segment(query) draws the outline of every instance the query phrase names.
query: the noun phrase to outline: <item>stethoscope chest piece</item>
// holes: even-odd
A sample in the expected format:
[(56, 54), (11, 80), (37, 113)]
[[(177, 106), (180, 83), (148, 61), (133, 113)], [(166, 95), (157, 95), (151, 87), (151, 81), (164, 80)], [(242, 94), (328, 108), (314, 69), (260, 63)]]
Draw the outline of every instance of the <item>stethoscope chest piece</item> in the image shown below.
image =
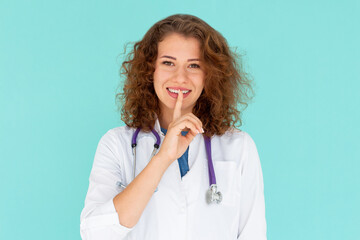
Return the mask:
[(217, 186), (216, 184), (212, 184), (209, 189), (206, 193), (206, 201), (208, 204), (215, 203), (219, 204), (222, 200), (222, 196), (221, 192), (217, 190)]

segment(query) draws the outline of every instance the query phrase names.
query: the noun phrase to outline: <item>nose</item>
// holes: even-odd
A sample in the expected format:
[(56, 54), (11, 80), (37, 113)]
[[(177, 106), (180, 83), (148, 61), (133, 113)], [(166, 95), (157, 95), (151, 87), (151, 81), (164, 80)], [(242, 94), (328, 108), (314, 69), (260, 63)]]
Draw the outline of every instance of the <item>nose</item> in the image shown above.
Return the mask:
[(186, 70), (185, 71), (183, 67), (179, 67), (176, 72), (174, 78), (175, 81), (179, 83), (184, 83), (188, 81), (187, 71)]

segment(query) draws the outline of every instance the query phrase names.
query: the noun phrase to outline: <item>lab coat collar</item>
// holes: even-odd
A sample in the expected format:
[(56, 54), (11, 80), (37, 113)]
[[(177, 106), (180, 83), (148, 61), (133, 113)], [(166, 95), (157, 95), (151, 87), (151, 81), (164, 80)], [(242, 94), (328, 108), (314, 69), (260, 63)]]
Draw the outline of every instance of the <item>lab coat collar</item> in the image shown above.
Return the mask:
[(162, 134), (161, 127), (159, 122), (159, 118), (157, 116), (154, 126), (154, 130), (160, 134)]

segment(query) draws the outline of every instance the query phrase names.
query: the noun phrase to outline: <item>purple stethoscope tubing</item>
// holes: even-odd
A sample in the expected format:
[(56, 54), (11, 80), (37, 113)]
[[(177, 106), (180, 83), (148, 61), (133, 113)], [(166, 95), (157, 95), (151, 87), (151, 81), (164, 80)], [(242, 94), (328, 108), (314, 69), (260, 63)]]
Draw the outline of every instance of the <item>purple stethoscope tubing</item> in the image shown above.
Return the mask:
[[(137, 145), (136, 140), (139, 133), (141, 129), (142, 128), (137, 128), (133, 135), (131, 145), (133, 151), (134, 159), (133, 176), (133, 178), (135, 178), (136, 164), (136, 147)], [(152, 128), (152, 132), (155, 136), (156, 137), (156, 141), (154, 145), (154, 149), (153, 151), (150, 160), (155, 154), (157, 149), (159, 148), (160, 144), (160, 137), (158, 133), (153, 129)]]
[[(216, 203), (220, 203), (222, 199), (222, 195), (221, 194), (217, 189), (216, 178), (212, 159), (211, 148), (211, 139), (208, 137), (204, 136), (205, 145), (208, 162), (209, 183), (210, 187), (206, 195), (206, 201), (209, 203), (215, 202)], [(131, 145), (133, 152), (134, 159), (133, 178), (135, 178), (136, 162), (136, 147), (137, 145), (136, 140), (141, 128), (137, 128), (132, 137)], [(159, 134), (153, 129), (152, 128), (151, 132), (155, 135), (156, 139), (156, 141), (154, 145), (154, 149), (151, 155), (151, 156), (150, 160), (156, 153), (157, 149), (159, 149), (160, 143), (161, 142)]]
[(211, 139), (208, 137), (204, 136), (205, 145), (206, 149), (206, 151), (208, 162), (209, 181), (210, 186), (214, 184), (216, 184), (216, 180), (215, 173), (213, 165), (211, 150)]

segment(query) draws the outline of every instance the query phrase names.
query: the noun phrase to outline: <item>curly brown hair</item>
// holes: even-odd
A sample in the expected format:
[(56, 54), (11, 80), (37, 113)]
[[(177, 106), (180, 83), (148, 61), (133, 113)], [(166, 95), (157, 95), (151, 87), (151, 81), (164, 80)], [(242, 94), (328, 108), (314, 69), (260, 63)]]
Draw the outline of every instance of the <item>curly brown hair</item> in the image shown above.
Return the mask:
[(118, 109), (121, 113), (121, 119), (127, 126), (136, 128), (141, 127), (144, 131), (149, 132), (154, 125), (157, 117), (161, 115), (159, 104), (159, 100), (154, 90), (153, 77), (158, 50), (158, 43), (164, 39), (167, 35), (174, 33), (178, 33), (186, 37), (193, 37), (199, 40), (201, 45), (201, 59), (205, 64), (205, 75), (204, 88), (192, 111), (203, 123), (204, 135), (210, 137), (215, 134), (222, 135), (231, 127), (242, 126), (241, 116), (244, 109), (248, 107), (248, 102), (253, 96), (249, 94), (254, 93), (251, 83), (253, 82), (243, 70), (239, 55), (229, 49), (226, 39), (221, 34), (206, 23), (206, 22), (195, 16), (186, 14), (175, 14), (157, 22), (147, 31), (142, 40), (134, 43), (133, 49), (127, 56), (120, 69), (120, 74), (125, 76), (125, 81), (122, 92), (116, 94), (116, 100), (119, 102)]

